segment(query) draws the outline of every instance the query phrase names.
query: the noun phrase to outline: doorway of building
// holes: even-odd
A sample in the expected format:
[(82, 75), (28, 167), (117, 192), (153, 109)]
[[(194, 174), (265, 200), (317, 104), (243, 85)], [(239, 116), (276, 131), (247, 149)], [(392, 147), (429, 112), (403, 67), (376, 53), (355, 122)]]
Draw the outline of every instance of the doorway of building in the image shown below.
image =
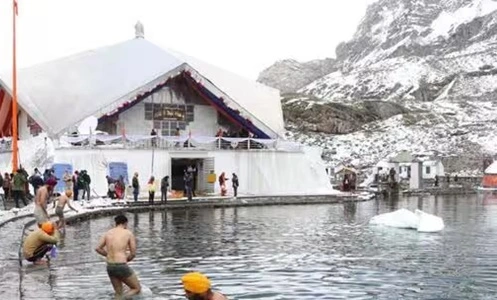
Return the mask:
[(185, 191), (184, 174), (187, 169), (193, 170), (194, 180), (194, 190), (196, 196), (210, 194), (214, 192), (214, 185), (207, 182), (207, 174), (214, 169), (214, 158), (172, 158), (171, 163), (171, 190), (181, 191)]

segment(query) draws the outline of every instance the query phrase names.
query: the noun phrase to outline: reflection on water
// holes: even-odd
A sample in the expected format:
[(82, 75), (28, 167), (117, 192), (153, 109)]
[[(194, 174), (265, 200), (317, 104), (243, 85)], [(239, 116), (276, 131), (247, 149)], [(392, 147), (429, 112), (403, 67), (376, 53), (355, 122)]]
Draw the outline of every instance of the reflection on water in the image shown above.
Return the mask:
[[(198, 270), (208, 274), (217, 288), (228, 294), (233, 299), (493, 299), (497, 288), (497, 239), (495, 232), (497, 225), (497, 205), (487, 205), (473, 197), (438, 196), (333, 205), (261, 207), (218, 209), (190, 209), (154, 212), (129, 215), (131, 229), (138, 237), (138, 255), (132, 265), (142, 281), (156, 296), (166, 299), (183, 299), (179, 278), (187, 271)], [(110, 299), (112, 290), (105, 271), (105, 264), (93, 250), (101, 234), (112, 226), (112, 217), (85, 222), (68, 228), (64, 245), (44, 282), (36, 281), (41, 285), (47, 285), (56, 299)], [(414, 231), (367, 226), (367, 222), (374, 215), (400, 208), (419, 209), (442, 216), (446, 224), (446, 230), (438, 234), (421, 234)], [(25, 296), (35, 298), (36, 290), (25, 288)], [(33, 281), (31, 273), (26, 273), (23, 285)]]

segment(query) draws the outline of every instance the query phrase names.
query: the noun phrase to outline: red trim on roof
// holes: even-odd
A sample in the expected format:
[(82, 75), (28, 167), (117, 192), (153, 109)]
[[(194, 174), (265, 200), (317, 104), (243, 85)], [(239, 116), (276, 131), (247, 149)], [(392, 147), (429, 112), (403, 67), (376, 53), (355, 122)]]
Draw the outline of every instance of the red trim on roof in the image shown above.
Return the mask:
[[(244, 126), (237, 121), (232, 117), (223, 109), (221, 108), (212, 101), (203, 93), (191, 82), (193, 79), (191, 76), (190, 72), (186, 72), (183, 75), (190, 88), (191, 88), (205, 101), (210, 105), (215, 108), (215, 110), (222, 114), (225, 117), (231, 122), (243, 128)], [(198, 84), (199, 86), (203, 86), (199, 83)]]

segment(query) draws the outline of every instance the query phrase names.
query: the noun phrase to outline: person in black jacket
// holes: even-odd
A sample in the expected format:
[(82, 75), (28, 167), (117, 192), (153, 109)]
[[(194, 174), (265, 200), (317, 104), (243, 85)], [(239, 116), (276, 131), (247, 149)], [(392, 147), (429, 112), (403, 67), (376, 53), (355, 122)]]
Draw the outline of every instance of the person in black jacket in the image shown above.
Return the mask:
[(193, 193), (192, 194), (193, 188), (193, 175), (190, 173), (186, 172), (184, 177), (185, 183), (185, 187), (187, 194), (188, 201), (191, 201)]
[(169, 187), (169, 176), (166, 176), (162, 178), (161, 183), (161, 203), (167, 203), (167, 194)]
[(239, 181), (237, 175), (234, 173), (232, 173), (232, 184), (234, 192), (234, 197), (237, 197), (237, 190), (239, 186)]
[(80, 176), (80, 189), (83, 189), (82, 199), (84, 199), (86, 194), (88, 200), (90, 199), (91, 187), (90, 189), (91, 179), (89, 175), (86, 170), (82, 170)]
[(133, 191), (134, 201), (137, 202), (139, 193), (140, 193), (140, 186), (138, 178), (138, 174), (139, 173), (135, 172), (133, 177), (132, 180), (132, 185)]
[(34, 190), (34, 195), (36, 195), (38, 190), (44, 183), (42, 176), (35, 172), (29, 179), (29, 182), (32, 186)]

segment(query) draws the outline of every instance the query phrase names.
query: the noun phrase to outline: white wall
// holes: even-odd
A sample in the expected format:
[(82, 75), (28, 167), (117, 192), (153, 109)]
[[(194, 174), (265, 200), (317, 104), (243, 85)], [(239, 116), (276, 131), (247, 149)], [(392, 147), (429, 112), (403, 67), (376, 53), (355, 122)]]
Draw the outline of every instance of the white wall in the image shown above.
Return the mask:
[[(443, 164), (439, 161), (433, 162), (435, 161), (428, 161), (423, 164), (423, 179), (434, 179), (436, 175), (441, 176), (445, 176), (445, 173)], [(430, 167), (430, 171), (429, 175), (427, 172), (427, 168), (425, 167)]]
[(153, 126), (153, 121), (149, 121), (145, 120), (145, 103), (142, 101), (126, 111), (120, 114), (117, 125), (117, 134), (121, 134), (124, 125), (126, 134), (135, 135), (149, 135)]
[(190, 122), (186, 129), (187, 131), (191, 130), (193, 136), (215, 136), (218, 130), (219, 126), (217, 122), (217, 112), (212, 106), (204, 105), (194, 105), (194, 122)]
[[(217, 177), (224, 171), (229, 179), (234, 171), (239, 177), (240, 185), (238, 194), (264, 195), (293, 194), (308, 195), (306, 194), (335, 193), (330, 184), (324, 168), (320, 162), (321, 157), (315, 157), (305, 153), (297, 153), (254, 151), (186, 151), (170, 152), (163, 150), (156, 150), (154, 156), (154, 176), (159, 179), (166, 175), (171, 175), (171, 158), (191, 158), (214, 157), (215, 161), (215, 170)], [(69, 163), (73, 165), (73, 169), (87, 169), (92, 179), (93, 188), (102, 196), (107, 192), (107, 184), (105, 178), (108, 172), (107, 167), (109, 162), (128, 162), (128, 175), (130, 179), (135, 171), (139, 172), (141, 185), (145, 189), (147, 180), (151, 174), (152, 150), (83, 150), (61, 149), (55, 151), (54, 163)], [(216, 182), (215, 189), (216, 193), (220, 193), (219, 186)], [(229, 190), (231, 194), (231, 182), (228, 180)]]

